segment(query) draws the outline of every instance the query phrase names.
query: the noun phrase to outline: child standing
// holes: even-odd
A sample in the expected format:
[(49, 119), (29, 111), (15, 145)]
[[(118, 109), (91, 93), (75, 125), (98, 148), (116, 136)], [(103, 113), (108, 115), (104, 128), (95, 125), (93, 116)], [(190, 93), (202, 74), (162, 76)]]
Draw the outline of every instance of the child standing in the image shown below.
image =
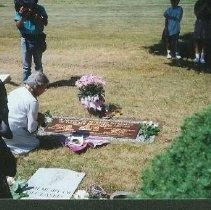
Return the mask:
[(180, 22), (182, 18), (183, 14), (183, 10), (181, 6), (178, 6), (180, 0), (170, 0), (171, 4), (171, 6), (166, 9), (164, 13), (165, 21), (165, 35), (167, 54), (167, 58), (169, 59), (174, 58), (181, 59), (181, 57), (178, 52), (178, 50), (177, 48), (180, 31)]
[(195, 51), (195, 57), (194, 62), (204, 64), (205, 62), (206, 49), (208, 44), (209, 34), (209, 22), (211, 19), (211, 3), (207, 0), (198, 0), (195, 4), (194, 8), (194, 12), (196, 17), (196, 19), (193, 36), (194, 37)]

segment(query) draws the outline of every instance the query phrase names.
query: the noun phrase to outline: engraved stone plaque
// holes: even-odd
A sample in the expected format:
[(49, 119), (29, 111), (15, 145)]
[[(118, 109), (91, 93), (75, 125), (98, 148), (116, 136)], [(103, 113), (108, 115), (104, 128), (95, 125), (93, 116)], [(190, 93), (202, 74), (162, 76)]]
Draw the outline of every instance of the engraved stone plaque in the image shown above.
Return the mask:
[(28, 181), (28, 187), (29, 188), (24, 191), (30, 196), (25, 198), (26, 199), (70, 199), (80, 183), (85, 175), (86, 174), (82, 172), (78, 172), (67, 169), (53, 168), (39, 168), (35, 173)]
[(88, 133), (89, 135), (106, 136), (118, 138), (123, 138), (136, 139), (138, 133), (140, 128), (139, 122), (124, 121), (116, 120), (100, 120), (84, 119), (80, 119), (62, 118), (56, 117), (58, 118), (53, 118), (53, 120), (51, 124), (45, 129), (46, 132), (61, 133), (65, 133), (77, 131)]

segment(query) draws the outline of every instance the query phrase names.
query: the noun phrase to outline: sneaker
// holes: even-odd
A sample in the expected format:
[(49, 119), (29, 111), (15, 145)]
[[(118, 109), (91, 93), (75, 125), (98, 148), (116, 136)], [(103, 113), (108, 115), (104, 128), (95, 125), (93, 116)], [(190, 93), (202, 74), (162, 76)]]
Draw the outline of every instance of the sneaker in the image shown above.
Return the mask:
[(194, 63), (199, 63), (200, 62), (200, 58), (196, 57), (194, 60)]
[(203, 64), (205, 64), (205, 61), (203, 57), (200, 58), (200, 63)]
[(171, 59), (172, 58), (171, 54), (167, 54), (167, 59)]

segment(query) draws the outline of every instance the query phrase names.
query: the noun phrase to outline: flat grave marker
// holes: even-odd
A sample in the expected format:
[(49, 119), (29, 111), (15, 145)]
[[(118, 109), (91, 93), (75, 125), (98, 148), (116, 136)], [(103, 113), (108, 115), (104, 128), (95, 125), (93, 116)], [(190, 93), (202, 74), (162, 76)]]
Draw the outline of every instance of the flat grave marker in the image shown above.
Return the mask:
[(106, 137), (123, 138), (136, 139), (139, 131), (140, 129), (140, 122), (127, 121), (123, 120), (104, 120), (80, 119), (76, 119), (61, 117), (55, 117), (49, 125), (45, 128), (45, 132), (60, 133), (70, 133), (78, 131), (86, 133), (90, 135), (104, 136)]
[(26, 190), (24, 192), (30, 196), (23, 199), (70, 199), (85, 175), (86, 174), (82, 172), (78, 172), (67, 169), (53, 168), (39, 168), (35, 173), (28, 181), (28, 186)]

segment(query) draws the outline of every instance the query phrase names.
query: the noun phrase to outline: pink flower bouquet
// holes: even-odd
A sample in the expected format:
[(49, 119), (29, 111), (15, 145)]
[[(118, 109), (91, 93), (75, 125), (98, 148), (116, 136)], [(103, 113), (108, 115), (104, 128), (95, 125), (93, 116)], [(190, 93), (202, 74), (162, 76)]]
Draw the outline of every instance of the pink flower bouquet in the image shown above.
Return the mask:
[(76, 86), (80, 89), (79, 90), (78, 96), (81, 103), (81, 104), (89, 110), (100, 111), (102, 111), (104, 105), (105, 99), (104, 101), (105, 92), (104, 88), (105, 82), (102, 78), (97, 76), (91, 75), (85, 75), (75, 82)]

